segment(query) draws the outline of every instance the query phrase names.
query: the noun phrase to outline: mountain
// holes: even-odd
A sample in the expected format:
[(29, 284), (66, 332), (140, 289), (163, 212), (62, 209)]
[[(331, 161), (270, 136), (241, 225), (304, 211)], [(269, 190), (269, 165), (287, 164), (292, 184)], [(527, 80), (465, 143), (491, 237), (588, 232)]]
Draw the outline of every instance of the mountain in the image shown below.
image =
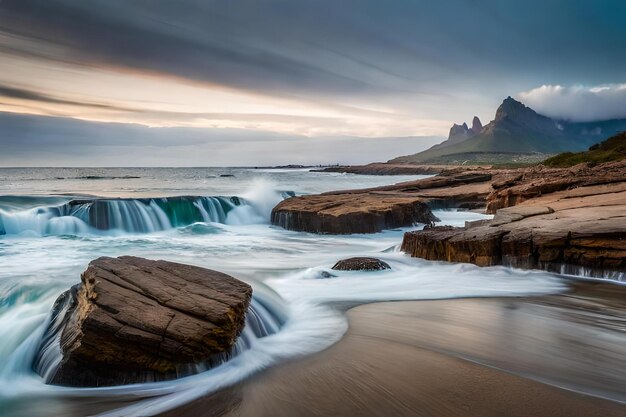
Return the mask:
[(600, 143), (591, 146), (587, 151), (575, 153), (569, 152), (562, 153), (548, 159), (543, 162), (544, 165), (552, 167), (567, 167), (579, 164), (585, 162), (595, 165), (601, 163), (621, 160), (626, 158), (626, 132), (621, 133), (611, 137)]
[(472, 124), (472, 128), (469, 128), (467, 124), (463, 123), (462, 125), (455, 124), (450, 128), (448, 139), (440, 144), (434, 146), (430, 149), (437, 149), (448, 146), (460, 143), (474, 136), (479, 133), (484, 129), (480, 120), (477, 116), (474, 116)]
[(393, 159), (389, 163), (460, 163), (468, 161), (485, 163), (542, 160), (550, 155), (567, 151), (582, 151), (601, 140), (626, 130), (626, 119), (622, 119), (580, 123), (557, 120), (541, 115), (513, 98), (507, 97), (497, 109), (494, 120), (483, 127), (478, 118), (474, 117), (471, 129), (464, 123), (460, 125), (455, 124), (451, 129), (447, 140), (423, 152)]

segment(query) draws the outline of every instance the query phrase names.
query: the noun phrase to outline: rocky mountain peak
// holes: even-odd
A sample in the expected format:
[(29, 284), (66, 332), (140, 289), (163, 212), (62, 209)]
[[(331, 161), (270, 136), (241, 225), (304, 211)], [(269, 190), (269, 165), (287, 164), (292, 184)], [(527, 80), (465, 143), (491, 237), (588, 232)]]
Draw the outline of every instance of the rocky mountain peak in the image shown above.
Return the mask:
[(515, 117), (534, 116), (538, 114), (535, 111), (526, 106), (522, 103), (514, 99), (510, 96), (508, 96), (497, 109), (495, 117), (495, 121), (501, 120), (506, 117)]
[(452, 142), (459, 142), (466, 139), (471, 136), (471, 132), (466, 123), (461, 124), (463, 125), (455, 124), (452, 126), (449, 133), (448, 140)]
[(480, 120), (477, 116), (474, 116), (473, 120), (472, 121), (472, 126), (471, 131), (475, 134), (477, 134), (481, 132), (483, 128), (483, 126)]

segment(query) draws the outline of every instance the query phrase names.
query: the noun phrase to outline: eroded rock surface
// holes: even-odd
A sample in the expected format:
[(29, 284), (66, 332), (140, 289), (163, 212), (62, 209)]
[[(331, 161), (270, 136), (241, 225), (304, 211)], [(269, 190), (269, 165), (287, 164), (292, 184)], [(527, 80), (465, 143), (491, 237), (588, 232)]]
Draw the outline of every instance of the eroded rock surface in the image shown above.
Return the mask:
[(526, 201), (531, 200), (560, 191), (570, 191), (576, 188), (624, 183), (626, 179), (626, 160), (591, 166), (582, 164), (569, 168), (548, 168), (541, 165), (502, 173), (499, 181), (493, 183), (494, 190), (487, 198), (487, 213), (494, 213), (499, 209), (518, 205)]
[(354, 257), (352, 258), (344, 259), (337, 262), (332, 268), (333, 270), (352, 271), (375, 271), (382, 270), (391, 269), (389, 265), (383, 261), (379, 259), (370, 257)]
[(387, 186), (367, 189), (338, 191), (292, 198), (282, 201), (272, 210), (272, 223), (290, 230), (337, 234), (360, 233), (372, 233), (387, 229), (410, 226), (417, 223), (430, 224), (438, 220), (431, 212), (431, 208), (474, 208), (484, 206), (487, 196), (493, 191), (491, 184), (493, 177), (492, 172), (483, 170), (477, 171), (454, 170), (439, 176)]
[[(102, 257), (91, 262), (81, 277), (81, 284), (61, 296), (55, 308), (57, 315), (52, 321), (34, 368), (45, 376), (47, 383), (77, 386), (101, 386), (171, 378), (185, 373), (196, 364), (209, 362), (218, 355), (227, 354), (243, 328), (252, 293), (249, 285), (225, 274), (202, 268), (165, 261), (154, 261), (134, 257), (125, 256), (117, 258)], [(60, 349), (62, 358), (59, 364), (51, 368), (46, 362), (51, 350)], [(66, 312), (60, 305), (68, 301)]]
[(462, 228), (441, 226), (405, 233), (402, 249), (413, 256), (433, 260), (474, 263), (480, 266), (505, 265), (527, 268), (538, 268), (559, 272), (626, 279), (626, 161), (590, 167), (583, 165), (567, 169), (550, 169), (535, 167), (522, 170), (500, 179), (493, 186), (494, 190), (488, 198), (488, 210), (497, 212), (492, 220), (473, 222)]
[(286, 229), (318, 233), (342, 234), (359, 233), (373, 233), (386, 229), (401, 227), (421, 223), (429, 224), (437, 220), (427, 205), (418, 198), (397, 196), (384, 196), (364, 194), (330, 196), (325, 195), (296, 197), (285, 200), (272, 210), (272, 223)]

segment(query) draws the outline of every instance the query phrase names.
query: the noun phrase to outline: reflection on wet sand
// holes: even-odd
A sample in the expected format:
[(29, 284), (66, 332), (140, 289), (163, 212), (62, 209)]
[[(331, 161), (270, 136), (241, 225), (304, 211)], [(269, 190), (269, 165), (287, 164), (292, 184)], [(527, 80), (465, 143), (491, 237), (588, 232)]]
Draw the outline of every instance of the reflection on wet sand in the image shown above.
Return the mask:
[[(205, 416), (216, 415), (239, 416), (399, 416), (626, 416), (626, 333), (626, 287), (601, 284), (575, 283), (568, 294), (530, 298), (466, 299), (435, 301), (381, 303), (357, 307), (349, 311), (350, 331), (338, 344), (320, 354), (271, 369), (231, 389), (225, 390), (166, 414), (171, 417), (183, 415)], [(234, 403), (226, 400), (234, 395), (241, 400)]]

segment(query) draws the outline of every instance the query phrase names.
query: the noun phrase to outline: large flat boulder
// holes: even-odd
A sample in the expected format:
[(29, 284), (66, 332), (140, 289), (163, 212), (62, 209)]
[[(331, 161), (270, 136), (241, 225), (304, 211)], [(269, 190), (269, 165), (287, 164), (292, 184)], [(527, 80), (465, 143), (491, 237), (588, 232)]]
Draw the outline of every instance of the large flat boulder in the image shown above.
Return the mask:
[(484, 206), (486, 198), (492, 190), (491, 183), (493, 177), (490, 171), (455, 171), (440, 176), (381, 187), (365, 189), (336, 191), (315, 195), (311, 195), (289, 198), (278, 204), (272, 211), (272, 224), (291, 230), (331, 234), (372, 233), (394, 228), (411, 226), (417, 223), (429, 224), (439, 220), (431, 212), (431, 208), (452, 208), (456, 207), (473, 208)]
[[(116, 258), (101, 257), (91, 262), (81, 277), (81, 283), (70, 292), (61, 296), (55, 308), (57, 317), (53, 317), (34, 368), (45, 376), (47, 383), (77, 386), (103, 386), (172, 378), (190, 372), (197, 363), (209, 363), (222, 355), (227, 355), (243, 328), (252, 293), (249, 285), (223, 273), (193, 266), (164, 261), (156, 261), (127, 256)], [(52, 369), (46, 368), (46, 354), (59, 348), (62, 360)]]
[(285, 200), (275, 207), (272, 212), (272, 223), (289, 230), (303, 231), (317, 233), (341, 234), (360, 233), (374, 233), (379, 231), (421, 223), (429, 224), (437, 220), (428, 206), (418, 198), (410, 197), (363, 194), (347, 195), (326, 195), (295, 197)]

